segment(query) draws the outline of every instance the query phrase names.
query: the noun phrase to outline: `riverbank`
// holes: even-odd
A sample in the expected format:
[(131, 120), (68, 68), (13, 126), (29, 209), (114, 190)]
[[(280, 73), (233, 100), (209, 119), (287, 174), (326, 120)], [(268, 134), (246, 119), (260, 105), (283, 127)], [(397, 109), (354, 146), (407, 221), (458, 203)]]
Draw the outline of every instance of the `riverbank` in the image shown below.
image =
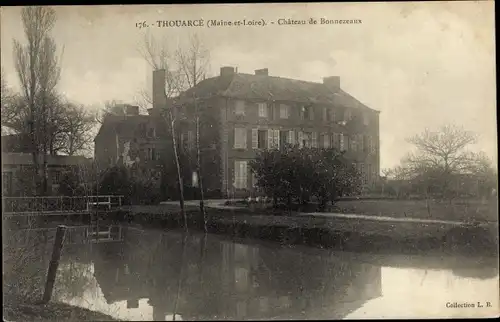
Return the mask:
[[(496, 254), (498, 250), (498, 223), (465, 223), (448, 221), (407, 219), (380, 217), (347, 216), (343, 214), (332, 216), (313, 214), (300, 214), (294, 213), (274, 215), (269, 213), (261, 214), (242, 208), (206, 207), (206, 226), (209, 233), (221, 234), (238, 237), (270, 240), (284, 244), (303, 244), (311, 246), (334, 248), (351, 251), (388, 252), (423, 252), (435, 250), (471, 254)], [(129, 223), (136, 223), (148, 228), (184, 228), (184, 221), (175, 204), (167, 204), (158, 206), (136, 206), (128, 208), (121, 216)], [(187, 205), (186, 210), (188, 225), (190, 229), (204, 230), (205, 224), (203, 217), (195, 205)]]
[(60, 321), (120, 321), (110, 316), (99, 312), (98, 312), (58, 302), (50, 302), (46, 304), (35, 304), (20, 298), (15, 299), (5, 300), (3, 308), (4, 321), (41, 321), (45, 322)]

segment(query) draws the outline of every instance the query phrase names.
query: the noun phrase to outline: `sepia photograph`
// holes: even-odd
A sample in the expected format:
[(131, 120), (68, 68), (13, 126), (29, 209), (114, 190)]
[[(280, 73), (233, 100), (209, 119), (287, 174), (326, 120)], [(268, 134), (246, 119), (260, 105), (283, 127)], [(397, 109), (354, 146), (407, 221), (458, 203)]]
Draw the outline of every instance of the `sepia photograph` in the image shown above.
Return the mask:
[(3, 316), (5, 321), (148, 321), (493, 318), (500, 316), (497, 123), (494, 1), (411, 1), (399, 2), (131, 5), (0, 6)]

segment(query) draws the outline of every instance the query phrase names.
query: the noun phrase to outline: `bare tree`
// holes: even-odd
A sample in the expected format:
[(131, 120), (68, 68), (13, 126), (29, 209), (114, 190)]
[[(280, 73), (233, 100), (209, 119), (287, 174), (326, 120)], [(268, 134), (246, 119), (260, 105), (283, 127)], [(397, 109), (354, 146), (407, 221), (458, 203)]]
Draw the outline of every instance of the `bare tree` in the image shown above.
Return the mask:
[(405, 166), (413, 176), (413, 178), (419, 177), (423, 181), (428, 182), (433, 181), (441, 187), (443, 195), (447, 192), (452, 177), (458, 174), (462, 174), (471, 170), (475, 163), (476, 158), (475, 154), (466, 149), (477, 141), (477, 137), (474, 133), (467, 131), (462, 127), (451, 125), (446, 125), (441, 127), (438, 131), (432, 131), (426, 130), (422, 133), (409, 138), (408, 142), (414, 144), (417, 149), (415, 153), (410, 153), (404, 161)]
[(46, 127), (44, 122), (50, 117), (48, 98), (53, 92), (59, 80), (60, 71), (56, 54), (56, 44), (50, 36), (50, 32), (55, 24), (56, 20), (56, 14), (54, 9), (49, 7), (24, 7), (21, 16), (27, 43), (23, 44), (14, 39), (14, 53), (15, 65), (21, 86), (21, 96), (26, 100), (28, 109), (28, 122), (29, 134), (32, 144), (32, 154), (34, 166), (36, 191), (40, 194), (47, 194), (47, 180), (46, 157), (43, 158), (43, 168), (39, 166), (40, 147), (47, 149), (45, 133)]
[[(146, 34), (143, 40), (143, 44), (139, 47), (139, 51), (145, 60), (153, 70), (165, 70), (165, 84), (164, 88), (166, 98), (172, 98), (180, 93), (182, 89), (182, 79), (179, 72), (175, 68), (175, 64), (168, 50), (166, 41), (158, 42), (150, 34)], [(181, 210), (181, 214), (184, 219), (185, 229), (188, 230), (187, 217), (185, 211), (184, 200), (183, 183), (176, 138), (177, 134), (176, 127), (176, 119), (177, 113), (172, 112), (173, 106), (164, 106), (161, 114), (168, 126), (169, 126), (177, 172), (177, 176), (179, 196), (179, 201)]]
[(12, 101), (14, 97), (13, 93), (9, 87), (6, 80), (5, 75), (4, 69), (2, 67), (1, 71), (1, 75), (0, 79), (1, 85), (1, 91), (0, 95), (1, 105), (1, 111), (2, 125), (6, 125), (11, 122), (15, 115), (15, 111), (12, 108)]
[(74, 155), (80, 152), (85, 152), (90, 149), (90, 145), (93, 140), (93, 133), (92, 133), (96, 123), (94, 115), (83, 106), (70, 103), (66, 103), (64, 118), (65, 123), (63, 124), (64, 136), (64, 144), (61, 148), (61, 151), (69, 155)]
[[(180, 48), (176, 51), (177, 62), (180, 67), (181, 72), (188, 89), (196, 86), (201, 80), (205, 79), (210, 60), (210, 53), (199, 38), (197, 34), (195, 34), (190, 37), (188, 46), (186, 49)], [(196, 144), (197, 162), (197, 171), (200, 194), (200, 210), (204, 217), (205, 233), (207, 220), (204, 205), (203, 177), (201, 163), (202, 165), (202, 159), (200, 145), (200, 112), (195, 91), (193, 91), (193, 97), (192, 97), (195, 109)]]
[(197, 85), (201, 80), (205, 79), (208, 69), (210, 61), (210, 51), (205, 46), (197, 34), (190, 36), (188, 46), (185, 48), (179, 48), (176, 53), (177, 62), (180, 67), (187, 89), (191, 88)]

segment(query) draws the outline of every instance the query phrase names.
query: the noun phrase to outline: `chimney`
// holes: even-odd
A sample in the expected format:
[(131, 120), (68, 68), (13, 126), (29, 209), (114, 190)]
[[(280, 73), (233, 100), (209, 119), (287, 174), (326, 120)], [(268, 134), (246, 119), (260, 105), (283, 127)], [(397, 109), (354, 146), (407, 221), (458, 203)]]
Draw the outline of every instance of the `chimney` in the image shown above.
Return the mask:
[(340, 76), (329, 76), (331, 77), (327, 77), (323, 78), (323, 84), (329, 88), (335, 90), (340, 89)]
[(269, 76), (268, 73), (268, 68), (263, 68), (265, 69), (261, 69), (255, 70), (255, 75)]
[(157, 109), (166, 108), (167, 106), (167, 102), (165, 88), (166, 73), (164, 69), (162, 69), (153, 71), (153, 81), (152, 88), (153, 104), (153, 108)]
[(233, 67), (229, 67), (225, 66), (227, 67), (221, 67), (220, 70), (220, 76), (224, 77), (231, 76), (235, 74), (235, 68)]
[(126, 108), (126, 115), (133, 115), (131, 116), (139, 115), (139, 106), (127, 105)]

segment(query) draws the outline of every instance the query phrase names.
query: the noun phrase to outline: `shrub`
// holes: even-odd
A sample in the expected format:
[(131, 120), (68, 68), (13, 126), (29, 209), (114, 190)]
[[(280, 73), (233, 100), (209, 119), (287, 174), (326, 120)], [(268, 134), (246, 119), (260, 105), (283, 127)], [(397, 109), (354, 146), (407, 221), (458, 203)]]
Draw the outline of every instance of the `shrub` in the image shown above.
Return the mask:
[(280, 149), (276, 149), (263, 151), (250, 163), (251, 169), (257, 180), (256, 185), (272, 198), (275, 206), (280, 202), (286, 204), (290, 207), (294, 202), (305, 206), (314, 196), (324, 208), (329, 200), (333, 203), (339, 196), (359, 193), (361, 186), (361, 180), (352, 163), (345, 158), (343, 153), (335, 149), (300, 148), (287, 145)]
[(102, 174), (99, 186), (99, 194), (102, 195), (108, 194), (113, 195), (123, 195), (124, 197), (123, 204), (149, 204), (161, 201), (161, 188), (156, 187), (150, 178), (146, 176), (137, 175), (133, 176), (130, 170), (122, 166), (115, 166), (107, 170)]

